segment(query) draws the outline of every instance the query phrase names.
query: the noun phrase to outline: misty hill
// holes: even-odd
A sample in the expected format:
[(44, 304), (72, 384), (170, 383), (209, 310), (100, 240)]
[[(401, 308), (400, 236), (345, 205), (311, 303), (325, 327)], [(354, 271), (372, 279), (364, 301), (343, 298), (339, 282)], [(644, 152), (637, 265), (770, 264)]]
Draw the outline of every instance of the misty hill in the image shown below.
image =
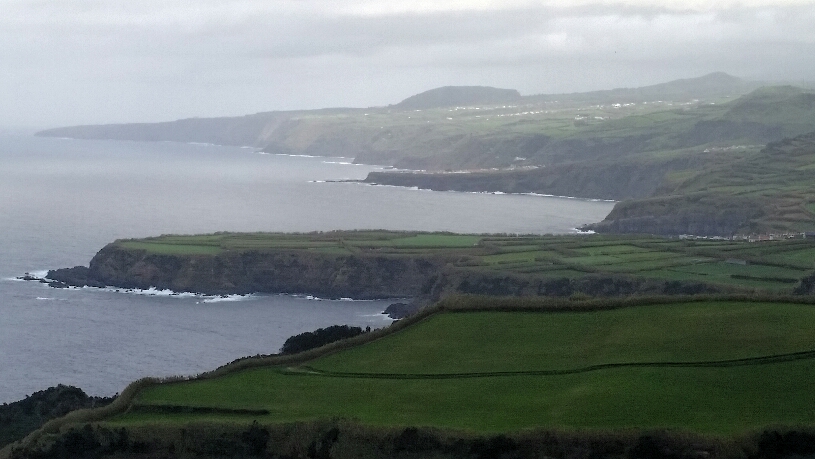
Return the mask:
[(712, 99), (739, 95), (749, 92), (763, 85), (758, 82), (746, 81), (722, 72), (716, 72), (699, 77), (674, 80), (669, 82), (636, 88), (619, 88), (581, 93), (546, 95), (535, 95), (526, 97), (526, 101), (552, 101), (556, 100), (572, 102), (597, 103), (632, 102), (654, 101), (658, 100), (681, 101), (697, 98), (702, 99)]
[(261, 113), (237, 118), (193, 118), (161, 123), (138, 123), (76, 126), (44, 130), (35, 134), (39, 136), (82, 139), (194, 142), (207, 143), (222, 145), (254, 145), (260, 133), (269, 125), (279, 120), (280, 116), (275, 113)]
[(447, 86), (429, 90), (410, 97), (393, 106), (393, 108), (404, 110), (421, 110), (444, 107), (476, 105), (480, 104), (489, 105), (516, 102), (522, 97), (517, 90), (478, 86)]
[[(84, 138), (159, 140), (257, 146), (270, 153), (355, 157), (355, 162), (434, 172), (425, 174), (371, 173), (367, 182), (445, 190), (526, 192), (631, 201), (611, 216), (637, 216), (646, 210), (659, 215), (659, 209), (673, 209), (714, 223), (700, 226), (698, 218), (676, 224), (676, 218), (648, 227), (642, 219), (624, 217), (627, 224), (604, 224), (599, 230), (723, 234), (753, 225), (757, 231), (769, 228), (809, 228), (808, 213), (795, 212), (793, 220), (772, 221), (781, 214), (774, 212), (732, 214), (723, 220), (713, 211), (722, 206), (731, 209), (770, 209), (752, 198), (736, 202), (730, 192), (721, 188), (694, 203), (663, 207), (667, 196), (709, 192), (690, 188), (682, 181), (704, 172), (726, 177), (733, 166), (748, 157), (758, 169), (781, 164), (773, 157), (758, 154), (765, 144), (815, 131), (815, 92), (792, 86), (761, 87), (725, 74), (719, 73), (635, 89), (618, 89), (571, 95), (521, 97), (511, 104), (465, 103), (477, 97), (517, 97), (516, 91), (491, 88), (439, 88), (406, 99), (399, 106), (426, 106), (456, 102), (450, 106), (405, 111), (394, 106), (363, 109), (334, 109), (260, 113), (243, 117), (189, 119), (164, 123), (85, 126), (47, 130), (38, 135)], [(783, 189), (789, 176), (784, 173), (770, 176), (763, 183), (779, 181), (773, 189)]]
[(307, 114), (314, 116), (328, 116), (338, 113), (353, 114), (361, 109), (338, 108), (306, 111), (287, 111), (265, 112), (237, 117), (201, 118), (190, 118), (167, 122), (151, 123), (131, 123), (96, 125), (86, 125), (48, 129), (36, 133), (37, 136), (82, 139), (190, 142), (206, 143), (220, 145), (264, 147), (267, 143), (267, 136), (297, 117)]
[[(39, 132), (39, 136), (118, 140), (198, 142), (225, 145), (268, 147), (270, 152), (299, 152), (329, 156), (338, 154), (354, 157), (379, 149), (374, 143), (399, 135), (393, 131), (389, 137), (375, 130), (396, 126), (411, 138), (425, 134), (429, 124), (434, 127), (439, 121), (448, 122), (444, 107), (502, 104), (511, 102), (530, 108), (563, 108), (606, 100), (610, 103), (649, 99), (654, 100), (682, 100), (714, 98), (743, 94), (758, 86), (725, 74), (712, 74), (702, 77), (634, 89), (620, 89), (563, 95), (539, 95), (522, 97), (516, 90), (485, 87), (443, 87), (417, 94), (389, 107), (374, 107), (367, 109), (336, 108), (319, 110), (266, 112), (237, 117), (193, 118), (167, 122), (75, 126), (50, 129)], [(500, 127), (496, 117), (513, 113), (498, 113), (493, 110), (482, 117), (454, 120), (468, 124), (463, 130), (476, 133), (494, 130)], [(381, 164), (397, 164), (400, 158), (413, 156), (410, 148), (402, 148), (398, 143), (387, 147), (390, 153), (376, 160)], [(405, 118), (402, 110), (430, 110), (419, 119), (416, 114)], [(454, 128), (454, 132), (438, 133), (442, 136), (453, 136), (445, 144), (456, 141), (462, 130)], [(421, 148), (438, 147), (433, 141)], [(494, 122), (484, 126), (486, 118)], [(511, 119), (516, 122), (525, 117)]]

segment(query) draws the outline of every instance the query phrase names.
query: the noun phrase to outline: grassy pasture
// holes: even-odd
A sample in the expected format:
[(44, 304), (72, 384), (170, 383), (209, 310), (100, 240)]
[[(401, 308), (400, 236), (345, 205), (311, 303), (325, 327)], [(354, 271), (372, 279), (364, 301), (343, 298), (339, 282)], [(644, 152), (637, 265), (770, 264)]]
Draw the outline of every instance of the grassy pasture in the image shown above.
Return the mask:
[[(731, 361), (815, 350), (815, 306), (805, 304), (711, 301), (640, 306), (593, 312), (510, 312), (486, 311), (438, 313), (386, 337), (292, 366), (263, 367), (231, 373), (215, 378), (153, 386), (138, 393), (132, 410), (107, 421), (115, 425), (170, 424), (211, 420), (249, 420), (246, 414), (230, 414), (225, 410), (265, 410), (267, 414), (251, 416), (263, 422), (285, 422), (331, 418), (351, 418), (366, 424), (389, 426), (419, 425), (496, 432), (535, 427), (608, 429), (621, 428), (674, 428), (726, 435), (773, 424), (810, 424), (815, 414), (815, 393), (810, 388), (815, 369), (812, 353), (797, 359)], [(161, 406), (214, 408), (213, 414), (161, 412)], [(704, 363), (732, 361), (709, 366)]]
[(167, 255), (216, 255), (224, 251), (219, 245), (202, 245), (190, 243), (162, 243), (134, 241), (125, 241), (120, 244), (126, 248), (136, 250), (144, 250), (153, 253)]

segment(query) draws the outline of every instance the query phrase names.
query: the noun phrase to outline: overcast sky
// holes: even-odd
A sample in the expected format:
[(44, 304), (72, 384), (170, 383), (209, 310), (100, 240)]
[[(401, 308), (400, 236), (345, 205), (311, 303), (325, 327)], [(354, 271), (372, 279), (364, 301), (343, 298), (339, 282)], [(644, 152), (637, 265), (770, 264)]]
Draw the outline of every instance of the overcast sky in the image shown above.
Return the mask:
[(747, 79), (815, 80), (815, 0), (676, 1), (634, 0), (499, 0), (186, 0), (0, 0), (0, 101), (0, 126), (44, 127), (90, 123), (159, 121), (198, 116), (228, 116), (283, 109), (387, 105), (424, 90), (446, 85), (485, 85), (517, 89), (523, 94), (568, 92), (639, 86), (722, 71)]

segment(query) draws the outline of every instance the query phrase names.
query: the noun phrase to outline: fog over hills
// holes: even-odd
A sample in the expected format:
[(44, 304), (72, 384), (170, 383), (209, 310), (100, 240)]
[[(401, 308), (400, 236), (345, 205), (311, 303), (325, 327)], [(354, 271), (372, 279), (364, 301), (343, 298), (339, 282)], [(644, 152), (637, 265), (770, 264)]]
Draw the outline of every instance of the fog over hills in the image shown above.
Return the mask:
[[(521, 96), (517, 90), (495, 88), (483, 86), (451, 86), (432, 89), (410, 97), (396, 104), (385, 107), (369, 107), (374, 110), (423, 110), (459, 106), (514, 104), (534, 104), (556, 101), (562, 104), (585, 104), (618, 102), (622, 103), (661, 99), (672, 100), (687, 100), (695, 98), (716, 98), (742, 94), (759, 87), (760, 83), (750, 82), (722, 73), (714, 73), (697, 78), (677, 80), (647, 87), (616, 89), (583, 93)], [(361, 109), (338, 108), (321, 110), (264, 112), (240, 117), (194, 118), (158, 123), (136, 123), (76, 126), (50, 129), (38, 132), (40, 136), (99, 139), (158, 141), (201, 142), (225, 145), (249, 145), (263, 147), (272, 143), (281, 143), (275, 134), (285, 129), (286, 125), (307, 116), (360, 115)]]

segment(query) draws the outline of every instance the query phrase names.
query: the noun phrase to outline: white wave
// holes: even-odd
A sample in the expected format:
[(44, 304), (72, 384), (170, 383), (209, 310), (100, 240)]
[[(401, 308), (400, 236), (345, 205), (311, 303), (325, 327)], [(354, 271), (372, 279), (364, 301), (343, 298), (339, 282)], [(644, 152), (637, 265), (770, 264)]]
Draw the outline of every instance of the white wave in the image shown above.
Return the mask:
[(384, 321), (389, 321), (391, 322), (395, 320), (391, 318), (383, 311), (381, 312), (372, 314), (364, 314), (360, 316), (364, 317), (379, 318), (383, 320)]
[[(171, 298), (194, 298), (201, 299), (201, 302), (207, 303), (211, 303), (227, 301), (238, 301), (250, 298), (254, 296), (250, 294), (246, 295), (208, 295), (199, 293), (187, 292), (178, 292), (168, 289), (158, 289), (154, 287), (146, 289), (107, 287), (102, 288), (85, 286), (81, 288), (87, 290), (138, 295), (143, 296)], [(69, 289), (74, 289), (77, 287), (69, 287)]]
[(57, 300), (56, 298), (46, 297), (36, 297), (36, 300), (47, 301), (53, 301)]
[(110, 287), (101, 288), (93, 287), (82, 287), (88, 289), (97, 290), (115, 293), (126, 293), (145, 296), (168, 297), (175, 297), (186, 298), (203, 296), (203, 295), (187, 292), (178, 292), (168, 289), (162, 289), (160, 290), (154, 287), (150, 287), (149, 289), (134, 289)]
[[(502, 196), (520, 196), (543, 197), (551, 198), (570, 199), (591, 202), (608, 202), (613, 203), (617, 202), (617, 200), (590, 198), (582, 198), (570, 196), (536, 193), (532, 192), (518, 193), (510, 193), (499, 191), (468, 191), (446, 190), (443, 192), (454, 193), (462, 193), (488, 195)], [(371, 183), (359, 181), (351, 181), (346, 183), (352, 183), (370, 186), (377, 186), (384, 187), (399, 188), (416, 191), (435, 191), (427, 188), (421, 188), (417, 186), (406, 186)]]
[(231, 302), (242, 301), (247, 300), (253, 297), (252, 295), (224, 295), (226, 296), (209, 297), (201, 301), (204, 303), (212, 303), (227, 302)]
[[(281, 296), (286, 296), (290, 297), (303, 299), (317, 301), (332, 301), (355, 302), (368, 302), (381, 301), (374, 299), (357, 299), (346, 297), (342, 297), (338, 299), (324, 298), (312, 295), (302, 294), (278, 294)], [(408, 299), (402, 298), (390, 298), (387, 300), (399, 301)]]
[(32, 278), (29, 280), (36, 280), (38, 281), (43, 280), (47, 280), (48, 270), (33, 270), (35, 271), (30, 271), (23, 274), (24, 275), (8, 278), (3, 278), (2, 280), (6, 281), (25, 282), (26, 280), (22, 278), (24, 277)]
[(278, 156), (292, 157), (309, 158), (320, 158), (320, 156), (310, 155), (287, 154), (280, 153), (276, 153), (273, 155)]

